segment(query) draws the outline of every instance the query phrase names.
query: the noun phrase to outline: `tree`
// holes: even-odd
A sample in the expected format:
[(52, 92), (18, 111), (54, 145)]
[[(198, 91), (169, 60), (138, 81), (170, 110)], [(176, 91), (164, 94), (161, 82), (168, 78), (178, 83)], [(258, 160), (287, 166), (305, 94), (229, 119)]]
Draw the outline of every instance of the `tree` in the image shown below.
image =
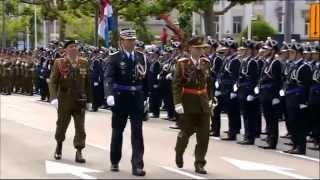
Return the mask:
[[(251, 27), (252, 25), (252, 35), (253, 39), (259, 41), (265, 40), (268, 38), (266, 37), (271, 37), (275, 35), (277, 32), (271, 25), (271, 24), (266, 21), (263, 17), (259, 16), (258, 15), (257, 20), (253, 21)], [(248, 27), (246, 27), (240, 34), (240, 38), (245, 37), (247, 37)]]

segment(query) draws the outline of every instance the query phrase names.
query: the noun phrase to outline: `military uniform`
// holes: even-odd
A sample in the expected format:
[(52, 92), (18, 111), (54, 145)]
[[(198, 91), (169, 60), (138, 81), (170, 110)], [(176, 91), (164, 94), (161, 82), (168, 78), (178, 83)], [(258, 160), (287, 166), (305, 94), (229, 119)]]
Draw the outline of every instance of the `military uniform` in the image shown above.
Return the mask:
[[(255, 89), (255, 93), (259, 95), (260, 102), (262, 107), (263, 114), (266, 122), (266, 126), (268, 135), (267, 140), (267, 146), (258, 146), (266, 149), (275, 149), (277, 145), (279, 133), (278, 120), (281, 114), (281, 106), (279, 92), (282, 86), (282, 65), (280, 61), (273, 56), (266, 57), (264, 66), (262, 70), (262, 74), (260, 78), (258, 86)], [(276, 41), (272, 40), (267, 40), (265, 45), (263, 48), (270, 51), (278, 51), (278, 45)]]
[[(311, 67), (301, 58), (292, 62), (292, 65), (288, 74), (287, 80), (284, 85), (283, 93), (281, 94), (285, 95), (286, 101), (286, 106), (288, 114), (288, 120), (290, 123), (290, 128), (291, 128), (290, 132), (292, 136), (291, 139), (293, 143), (292, 149), (284, 152), (295, 154), (305, 154), (306, 148), (307, 123), (307, 122), (303, 117), (307, 117), (308, 107), (307, 105), (308, 101), (308, 96), (312, 79), (312, 74)], [(301, 52), (302, 54), (302, 49), (301, 45), (296, 43), (292, 43), (289, 50), (294, 51), (297, 53)]]
[[(237, 80), (239, 76), (240, 66), (241, 64), (235, 53), (229, 55), (224, 58), (223, 69), (219, 74), (215, 86), (216, 88), (215, 95), (219, 97), (220, 95), (222, 105), (228, 116), (229, 124), (228, 136), (226, 138), (222, 138), (222, 140), (236, 140), (236, 134), (240, 132), (241, 126), (241, 122), (240, 107), (239, 100), (235, 92), (233, 92), (233, 87)], [(226, 44), (224, 45), (228, 48), (235, 48), (236, 46), (235, 41), (234, 43), (232, 39), (230, 45)]]
[(91, 62), (90, 69), (90, 78), (92, 93), (92, 111), (97, 111), (99, 107), (103, 104), (104, 97), (103, 82), (103, 72), (102, 65), (100, 61), (100, 59), (96, 59)]
[[(205, 58), (201, 58), (198, 60), (194, 60), (191, 58), (183, 58), (178, 60), (176, 67), (176, 72), (173, 81), (173, 87), (174, 101), (176, 108), (177, 113), (178, 111), (177, 106), (181, 106), (183, 110), (183, 114), (179, 118), (179, 125), (181, 129), (178, 135), (175, 149), (176, 153), (176, 162), (179, 168), (183, 166), (182, 157), (188, 143), (190, 136), (194, 133), (196, 133), (197, 143), (195, 150), (195, 164), (196, 172), (201, 173), (207, 173), (203, 168), (206, 163), (205, 156), (207, 152), (209, 137), (210, 118), (211, 110), (209, 101), (212, 100), (212, 80), (210, 70), (210, 61)], [(193, 46), (198, 45), (202, 47), (203, 40), (197, 37), (190, 40), (189, 44)]]
[(76, 64), (71, 64), (71, 62), (65, 58), (61, 58), (56, 60), (53, 66), (52, 71), (50, 78), (50, 98), (53, 100), (57, 98), (58, 102), (58, 119), (56, 125), (57, 125), (55, 134), (55, 138), (58, 143), (64, 141), (66, 132), (72, 116), (74, 120), (75, 128), (75, 135), (73, 143), (75, 148), (82, 150), (85, 146), (86, 133), (85, 132), (85, 114), (86, 104), (90, 99), (90, 87), (88, 74), (89, 70), (89, 65), (87, 59), (78, 59)]
[[(104, 85), (105, 95), (108, 105), (112, 107), (112, 129), (111, 146), (110, 157), (112, 166), (111, 167), (111, 171), (119, 171), (118, 165), (121, 159), (122, 154), (123, 132), (129, 117), (130, 116), (132, 152), (132, 157), (131, 161), (132, 165), (132, 175), (144, 176), (145, 172), (142, 170), (144, 166), (143, 158), (144, 152), (144, 145), (142, 127), (144, 116), (144, 103), (147, 99), (148, 90), (146, 73), (147, 71), (147, 63), (143, 54), (137, 51), (128, 52), (124, 50), (119, 51), (110, 55), (107, 61), (104, 76)], [(122, 29), (119, 36), (123, 39), (130, 39), (132, 42), (135, 38), (135, 31), (130, 29)]]
[(157, 118), (160, 116), (160, 112), (161, 100), (159, 86), (159, 82), (158, 78), (157, 78), (161, 70), (161, 66), (159, 61), (156, 59), (151, 64), (149, 72), (148, 81), (149, 88), (148, 88), (150, 93), (149, 102), (150, 106), (149, 109), (152, 114), (152, 117)]
[[(258, 82), (259, 77), (258, 64), (251, 55), (241, 58), (241, 69), (239, 78), (233, 90), (238, 93), (238, 95), (240, 102), (240, 108), (242, 112), (244, 123), (244, 127), (245, 133), (243, 141), (237, 142), (240, 144), (254, 144), (255, 137), (259, 137), (260, 133), (259, 129), (257, 129), (257, 126), (262, 124), (259, 124), (259, 119), (261, 115), (260, 106), (259, 101), (254, 92), (254, 88), (255, 88)], [(254, 42), (249, 40), (244, 42), (244, 48), (254, 48)]]

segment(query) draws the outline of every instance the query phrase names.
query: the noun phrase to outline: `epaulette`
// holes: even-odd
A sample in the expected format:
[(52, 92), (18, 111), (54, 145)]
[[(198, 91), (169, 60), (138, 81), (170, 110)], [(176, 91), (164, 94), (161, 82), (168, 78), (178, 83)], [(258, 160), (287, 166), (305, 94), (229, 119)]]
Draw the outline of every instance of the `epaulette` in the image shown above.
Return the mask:
[(182, 58), (178, 59), (178, 62), (183, 62), (189, 60), (189, 58)]
[(210, 60), (204, 57), (200, 58), (200, 60), (205, 61), (209, 63), (210, 63)]
[(121, 51), (117, 51), (113, 53), (109, 53), (110, 57), (112, 55), (114, 55), (120, 52)]

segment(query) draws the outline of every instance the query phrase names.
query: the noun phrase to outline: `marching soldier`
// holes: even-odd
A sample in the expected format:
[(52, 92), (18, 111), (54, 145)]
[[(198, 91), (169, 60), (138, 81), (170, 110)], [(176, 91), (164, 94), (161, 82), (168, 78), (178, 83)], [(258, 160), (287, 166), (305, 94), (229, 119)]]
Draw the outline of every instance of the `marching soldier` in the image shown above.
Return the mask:
[[(240, 109), (241, 107), (244, 123), (244, 129), (245, 131), (244, 140), (237, 143), (244, 145), (253, 145), (256, 137), (259, 137), (260, 133), (257, 128), (259, 123), (258, 121), (261, 115), (260, 110), (260, 106), (258, 98), (254, 95), (254, 89), (258, 83), (259, 75), (258, 66), (257, 62), (253, 58), (253, 50), (256, 42), (249, 40), (244, 40), (243, 46), (239, 48), (239, 53), (241, 61), (241, 69), (239, 78), (237, 83), (234, 88), (234, 91), (238, 93), (238, 95), (240, 102)], [(243, 54), (241, 58), (241, 51), (243, 51)]]
[(268, 149), (276, 149), (278, 141), (279, 132), (278, 121), (281, 107), (279, 93), (280, 88), (281, 90), (282, 82), (281, 78), (282, 76), (282, 65), (280, 61), (276, 58), (276, 54), (278, 51), (278, 42), (269, 38), (268, 39), (263, 47), (264, 51), (264, 56), (265, 62), (259, 82), (258, 86), (255, 89), (255, 94), (259, 94), (260, 101), (262, 108), (263, 113), (266, 123), (267, 133), (267, 144), (258, 147)]
[(136, 37), (135, 30), (127, 29), (121, 29), (120, 36), (120, 42), (122, 50), (110, 55), (107, 61), (107, 65), (104, 76), (104, 83), (105, 95), (108, 105), (112, 107), (112, 126), (111, 149), (110, 155), (111, 161), (111, 171), (115, 172), (119, 171), (119, 163), (121, 159), (123, 138), (123, 132), (129, 117), (130, 117), (131, 124), (132, 160), (131, 158), (132, 168), (132, 174), (136, 176), (145, 176), (143, 157), (144, 151), (144, 147), (142, 127), (144, 116), (144, 104), (147, 98), (148, 89), (147, 88), (147, 63), (143, 54), (134, 50)]
[(176, 163), (179, 168), (183, 168), (183, 155), (187, 146), (190, 136), (194, 133), (196, 133), (197, 143), (195, 150), (195, 162), (194, 164), (196, 173), (206, 174), (207, 172), (204, 167), (206, 163), (205, 157), (208, 146), (210, 121), (212, 93), (212, 83), (210, 69), (210, 61), (206, 58), (200, 58), (203, 53), (203, 48), (207, 46), (202, 37), (193, 37), (188, 43), (191, 56), (179, 59), (176, 66), (176, 73), (173, 80), (173, 89), (175, 108), (176, 112), (180, 114), (179, 123), (181, 130), (178, 135), (175, 149), (176, 153)]
[(288, 120), (290, 123), (290, 128), (291, 138), (293, 145), (292, 149), (283, 152), (293, 154), (305, 154), (306, 150), (307, 121), (303, 118), (307, 116), (308, 104), (308, 94), (310, 89), (310, 85), (312, 81), (312, 73), (311, 68), (308, 64), (304, 62), (303, 57), (303, 47), (299, 44), (295, 42), (291, 42), (289, 49), (289, 60), (291, 60), (291, 67), (290, 69), (284, 85), (284, 89), (279, 93), (286, 98), (286, 107), (288, 115)]
[(66, 42), (64, 47), (66, 52), (65, 57), (55, 60), (50, 78), (50, 92), (51, 104), (57, 108), (58, 116), (55, 138), (57, 142), (56, 150), (54, 156), (55, 159), (59, 160), (62, 156), (62, 144), (65, 139), (65, 135), (72, 116), (74, 120), (75, 128), (74, 146), (77, 150), (76, 152), (75, 161), (79, 163), (85, 163), (85, 160), (82, 155), (82, 150), (85, 146), (86, 133), (85, 132), (85, 114), (86, 104), (90, 99), (90, 87), (88, 74), (89, 70), (89, 65), (87, 60), (79, 57), (79, 52), (76, 46), (76, 43), (73, 39)]

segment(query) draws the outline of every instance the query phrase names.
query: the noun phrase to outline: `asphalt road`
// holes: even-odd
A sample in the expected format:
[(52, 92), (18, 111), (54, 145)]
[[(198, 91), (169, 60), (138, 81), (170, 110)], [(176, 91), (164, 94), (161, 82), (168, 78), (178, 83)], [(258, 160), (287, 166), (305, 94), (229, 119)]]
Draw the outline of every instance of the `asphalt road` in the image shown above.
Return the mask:
[[(38, 101), (39, 97), (35, 96), (31, 97), (18, 95), (0, 96), (1, 116), (0, 133), (1, 137), (0, 158), (0, 178), (81, 178), (85, 179), (106, 178), (114, 179), (123, 178), (137, 178), (131, 175), (131, 153), (130, 128), (127, 127), (124, 133), (123, 155), (120, 164), (120, 172), (116, 173), (109, 171), (110, 163), (109, 156), (111, 132), (111, 113), (105, 109), (95, 113), (87, 112), (86, 118), (87, 145), (84, 151), (84, 155), (87, 160), (87, 164), (78, 164), (74, 162), (75, 151), (72, 144), (74, 132), (73, 122), (71, 122), (63, 148), (63, 158), (59, 161), (54, 160), (53, 155), (55, 147), (54, 135), (56, 118), (56, 111), (50, 104)], [(146, 174), (145, 178), (176, 179), (214, 179), (221, 178), (226, 179), (230, 178), (259, 179), (303, 179), (308, 178), (319, 179), (319, 151), (308, 150), (306, 156), (296, 156), (280, 153), (290, 147), (282, 144), (289, 140), (281, 139), (277, 150), (263, 150), (253, 146), (242, 146), (235, 143), (222, 141), (216, 138), (210, 138), (206, 167), (208, 175), (195, 174), (193, 165), (194, 157), (193, 153), (195, 146), (195, 136), (191, 137), (188, 148), (184, 156), (185, 165), (183, 169), (178, 169), (175, 164), (174, 159), (175, 154), (174, 149), (176, 138), (178, 131), (167, 128), (173, 123), (160, 119), (152, 119), (144, 123), (145, 154), (144, 158)], [(223, 115), (222, 130), (227, 130), (227, 118)], [(284, 123), (280, 122), (280, 135), (285, 134)], [(257, 144), (264, 143), (258, 140)]]

